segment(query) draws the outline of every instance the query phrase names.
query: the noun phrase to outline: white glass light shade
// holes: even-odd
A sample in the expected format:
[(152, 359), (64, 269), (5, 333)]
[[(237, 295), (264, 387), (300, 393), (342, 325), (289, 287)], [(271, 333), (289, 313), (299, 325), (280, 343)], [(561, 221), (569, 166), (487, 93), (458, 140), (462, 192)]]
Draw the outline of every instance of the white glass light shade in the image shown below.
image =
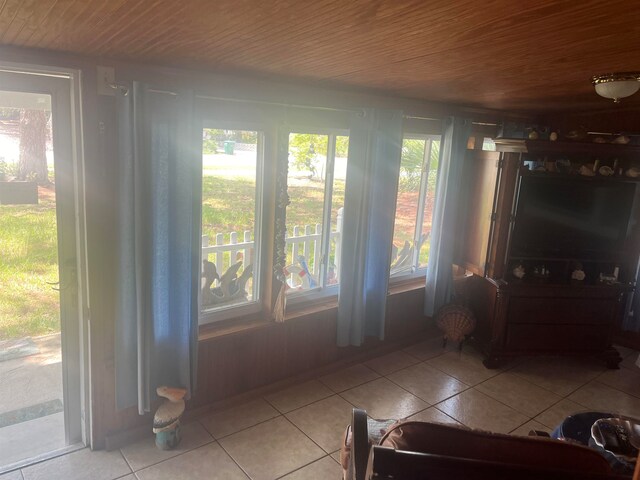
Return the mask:
[(596, 84), (595, 87), (596, 92), (601, 96), (606, 98), (613, 99), (616, 101), (621, 98), (625, 98), (634, 94), (640, 89), (640, 82), (637, 80), (620, 80), (618, 81), (610, 81)]

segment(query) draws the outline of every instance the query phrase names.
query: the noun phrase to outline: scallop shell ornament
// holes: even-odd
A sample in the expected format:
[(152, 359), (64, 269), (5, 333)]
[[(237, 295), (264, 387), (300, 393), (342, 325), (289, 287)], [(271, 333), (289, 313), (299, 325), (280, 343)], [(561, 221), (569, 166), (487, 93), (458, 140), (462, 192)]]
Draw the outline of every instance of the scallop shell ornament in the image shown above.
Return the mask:
[(463, 305), (457, 304), (449, 304), (442, 307), (438, 312), (436, 316), (436, 325), (444, 332), (443, 347), (445, 347), (448, 340), (458, 343), (461, 351), (463, 342), (466, 336), (472, 333), (476, 325), (476, 320), (471, 310)]

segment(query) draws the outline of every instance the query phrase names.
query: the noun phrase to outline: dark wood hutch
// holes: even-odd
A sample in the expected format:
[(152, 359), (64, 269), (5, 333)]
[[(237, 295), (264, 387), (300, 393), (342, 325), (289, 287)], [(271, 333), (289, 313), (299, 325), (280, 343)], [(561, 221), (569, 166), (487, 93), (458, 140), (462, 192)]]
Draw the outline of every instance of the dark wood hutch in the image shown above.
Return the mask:
[[(469, 151), (466, 161), (466, 187), (470, 193), (463, 222), (464, 242), (459, 246), (457, 263), (475, 274), (468, 282), (469, 300), (478, 320), (475, 336), (485, 355), (485, 365), (489, 368), (496, 368), (509, 358), (521, 355), (551, 354), (556, 355), (601, 355), (609, 368), (617, 368), (621, 358), (612, 346), (613, 336), (627, 309), (627, 304), (634, 287), (640, 249), (640, 189), (632, 167), (640, 168), (640, 147), (627, 145), (535, 140), (496, 140), (496, 152)], [(615, 191), (620, 184), (631, 195), (628, 220), (624, 219), (625, 237), (616, 247), (595, 255), (577, 251), (555, 251), (551, 254), (534, 248), (524, 253), (513, 248), (514, 230), (517, 224), (528, 221), (518, 208), (518, 202), (528, 201), (520, 197), (523, 180), (537, 176), (559, 179), (568, 183), (579, 182), (583, 190), (601, 185)], [(587, 274), (583, 280), (572, 279), (572, 273), (576, 266)], [(615, 272), (618, 279), (606, 279)], [(525, 271), (523, 278), (515, 274)]]

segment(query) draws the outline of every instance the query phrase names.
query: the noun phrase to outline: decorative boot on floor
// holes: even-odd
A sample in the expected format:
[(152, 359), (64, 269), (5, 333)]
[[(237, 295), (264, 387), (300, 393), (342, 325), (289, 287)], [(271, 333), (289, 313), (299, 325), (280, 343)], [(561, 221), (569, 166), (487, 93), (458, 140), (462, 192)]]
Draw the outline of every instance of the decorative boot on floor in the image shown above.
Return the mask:
[(169, 450), (175, 448), (179, 443), (181, 439), (180, 426), (180, 418), (185, 409), (184, 397), (186, 394), (186, 389), (173, 388), (165, 386), (157, 387), (156, 393), (160, 396), (167, 399), (157, 410), (154, 417), (153, 430), (156, 436), (156, 446), (163, 450)]

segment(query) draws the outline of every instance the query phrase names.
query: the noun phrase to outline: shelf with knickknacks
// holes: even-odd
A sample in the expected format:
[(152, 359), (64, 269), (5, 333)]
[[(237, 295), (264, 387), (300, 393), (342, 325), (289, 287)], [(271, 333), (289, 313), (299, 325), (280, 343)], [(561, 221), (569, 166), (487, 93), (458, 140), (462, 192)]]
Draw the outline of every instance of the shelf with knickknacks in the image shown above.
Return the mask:
[[(526, 140), (498, 139), (497, 144), (502, 143), (523, 152), (522, 165), (523, 169), (536, 174), (541, 173), (576, 175), (586, 177), (613, 178), (634, 181), (640, 178), (640, 134), (627, 133), (619, 134), (597, 133), (589, 132), (582, 127), (564, 134), (561, 140), (556, 132), (552, 130), (547, 140), (540, 139), (536, 130), (532, 130)], [(521, 142), (518, 149), (516, 142)]]
[[(485, 354), (485, 366), (495, 369), (511, 358), (523, 355), (599, 355), (609, 368), (617, 368), (622, 358), (612, 346), (613, 336), (624, 315), (627, 302), (633, 292), (640, 246), (640, 188), (637, 184), (640, 173), (640, 138), (627, 143), (594, 143), (587, 133), (584, 138), (568, 139), (565, 133), (551, 128), (548, 139), (508, 138), (496, 138), (495, 144), (500, 156), (497, 184), (493, 192), (487, 187), (472, 195), (472, 200), (479, 201), (485, 197), (493, 200), (485, 276), (474, 282), (470, 303), (478, 322), (475, 338)], [(617, 281), (609, 278), (619, 265)], [(554, 130), (558, 138), (551, 141)]]

